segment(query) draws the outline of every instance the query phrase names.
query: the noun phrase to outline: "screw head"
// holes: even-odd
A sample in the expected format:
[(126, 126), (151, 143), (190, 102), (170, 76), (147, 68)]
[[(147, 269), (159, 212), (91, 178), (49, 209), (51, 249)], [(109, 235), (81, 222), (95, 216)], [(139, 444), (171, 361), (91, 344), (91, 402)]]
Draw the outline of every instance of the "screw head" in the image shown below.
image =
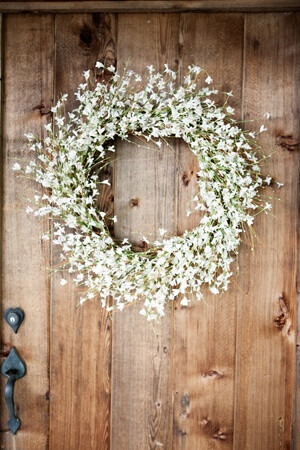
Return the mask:
[(8, 319), (10, 323), (15, 325), (16, 324), (19, 322), (19, 316), (15, 313), (11, 312), (13, 313), (11, 313), (8, 315)]

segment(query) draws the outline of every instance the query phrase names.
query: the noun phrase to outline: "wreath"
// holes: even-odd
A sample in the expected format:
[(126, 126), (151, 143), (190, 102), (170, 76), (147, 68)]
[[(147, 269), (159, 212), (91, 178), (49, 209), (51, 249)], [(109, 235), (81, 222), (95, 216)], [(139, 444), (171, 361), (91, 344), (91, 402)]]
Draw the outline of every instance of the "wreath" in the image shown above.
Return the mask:
[[(224, 93), (227, 99), (221, 107), (212, 98), (218, 91), (210, 87), (212, 78), (198, 66), (191, 66), (181, 84), (177, 84), (178, 74), (165, 66), (164, 72), (158, 73), (149, 65), (147, 81), (143, 84), (141, 76), (126, 68), (120, 75), (113, 66), (106, 68), (98, 61), (93, 78), (89, 71), (84, 72), (85, 81), (75, 93), (79, 106), (66, 116), (64, 105), (68, 95), (63, 95), (53, 109), (54, 121), (45, 126), (47, 133), (44, 139), (35, 139), (31, 133), (27, 134), (31, 150), (37, 152), (37, 158), (26, 167), (25, 173), (45, 188), (44, 193), (35, 195), (36, 208), (28, 206), (26, 211), (38, 216), (52, 215), (52, 243), (60, 246), (62, 267), (74, 276), (75, 283), (84, 287), (80, 302), (99, 296), (103, 307), (110, 311), (114, 308), (121, 310), (139, 298), (144, 301), (140, 313), (150, 320), (163, 316), (166, 303), (179, 297), (181, 305), (187, 306), (191, 298), (203, 299), (203, 284), (214, 294), (227, 290), (231, 273), (230, 265), (237, 254), (242, 232), (246, 226), (251, 229), (254, 215), (271, 207), (262, 198), (260, 188), (271, 181), (270, 177), (262, 178), (260, 168), (259, 147), (255, 140), (255, 134), (241, 129), (233, 116), (235, 111), (227, 104), (231, 93)], [(159, 146), (170, 137), (183, 139), (199, 161), (198, 192), (192, 199), (193, 208), (187, 214), (200, 210), (203, 215), (196, 228), (179, 236), (167, 236), (165, 230), (160, 230), (161, 238), (150, 248), (137, 253), (127, 239), (117, 243), (109, 231), (108, 221), (116, 221), (117, 217), (109, 217), (95, 205), (101, 183), (109, 184), (108, 180), (99, 181), (99, 174), (115, 150), (114, 139), (130, 140), (133, 135)], [(110, 71), (111, 75), (109, 82), (101, 81), (98, 71)], [(13, 170), (21, 170), (21, 166), (15, 162)], [(42, 239), (51, 239), (47, 233)], [(67, 283), (62, 277), (61, 284)]]

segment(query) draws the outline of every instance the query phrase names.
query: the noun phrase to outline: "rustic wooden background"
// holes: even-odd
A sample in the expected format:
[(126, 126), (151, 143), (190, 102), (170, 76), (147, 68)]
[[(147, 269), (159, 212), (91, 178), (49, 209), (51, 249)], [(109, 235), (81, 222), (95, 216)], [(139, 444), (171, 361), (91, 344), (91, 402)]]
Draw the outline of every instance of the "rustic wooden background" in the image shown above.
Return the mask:
[[(17, 305), (25, 310), (26, 319), (16, 336), (2, 320), (2, 361), (14, 344), (27, 364), (27, 376), (16, 383), (16, 407), (23, 426), (14, 438), (7, 429), (7, 413), (3, 403), (1, 413), (1, 449), (103, 450), (183, 449), (188, 450), (229, 449), (272, 450), (291, 448), (293, 410), (295, 397), (297, 219), (299, 159), (299, 57), (299, 13), (184, 13), (58, 14), (8, 14), (3, 16), (2, 121), (3, 134), (2, 245), (2, 309)], [(70, 110), (75, 104), (72, 94), (81, 80), (82, 71), (93, 67), (97, 60), (104, 60), (121, 68), (125, 66), (144, 72), (148, 63), (160, 70), (165, 62), (182, 73), (192, 63), (202, 66), (213, 76), (215, 85), (222, 91), (233, 90), (237, 117), (259, 121), (246, 123), (248, 128), (257, 129), (265, 112), (272, 113), (267, 132), (260, 137), (264, 152), (272, 155), (263, 170), (285, 184), (279, 191), (272, 185), (268, 191), (273, 207), (272, 214), (257, 216), (255, 227), (258, 237), (254, 253), (243, 243), (238, 262), (239, 270), (226, 294), (206, 297), (206, 302), (183, 307), (170, 305), (164, 319), (152, 329), (138, 313), (139, 305), (115, 314), (112, 321), (95, 301), (76, 308), (79, 295), (73, 285), (59, 286), (60, 275), (49, 276), (49, 267), (56, 264), (57, 256), (39, 236), (50, 227), (48, 219), (38, 221), (24, 213), (27, 197), (32, 196), (34, 184), (13, 175), (10, 169), (15, 160), (28, 161), (31, 157), (25, 145), (24, 133), (30, 131), (43, 136), (43, 125), (49, 120), (51, 106), (60, 93), (70, 93)], [(111, 176), (113, 189), (104, 189), (99, 200), (118, 215), (116, 235), (131, 237), (137, 245), (143, 245), (141, 235), (155, 235), (160, 226), (178, 233), (197, 224), (197, 217), (186, 218), (185, 210), (196, 183), (196, 162), (187, 147), (178, 140), (175, 154), (166, 148), (156, 152), (137, 151), (137, 147), (119, 144), (116, 161), (105, 176)], [(300, 448), (300, 429), (294, 428), (294, 448)], [(300, 423), (298, 409), (293, 423)]]

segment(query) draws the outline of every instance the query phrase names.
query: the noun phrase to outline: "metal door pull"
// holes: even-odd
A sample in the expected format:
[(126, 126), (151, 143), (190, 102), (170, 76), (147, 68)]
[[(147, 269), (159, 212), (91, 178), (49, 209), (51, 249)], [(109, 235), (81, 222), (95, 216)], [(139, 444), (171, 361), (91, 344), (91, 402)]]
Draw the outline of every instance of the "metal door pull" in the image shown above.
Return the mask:
[(21, 421), (16, 417), (14, 409), (14, 387), (15, 381), (23, 377), (26, 373), (26, 367), (24, 362), (18, 353), (15, 347), (12, 348), (9, 355), (3, 363), (1, 369), (2, 374), (8, 379), (5, 388), (5, 399), (10, 416), (8, 423), (9, 428), (14, 435), (21, 426)]

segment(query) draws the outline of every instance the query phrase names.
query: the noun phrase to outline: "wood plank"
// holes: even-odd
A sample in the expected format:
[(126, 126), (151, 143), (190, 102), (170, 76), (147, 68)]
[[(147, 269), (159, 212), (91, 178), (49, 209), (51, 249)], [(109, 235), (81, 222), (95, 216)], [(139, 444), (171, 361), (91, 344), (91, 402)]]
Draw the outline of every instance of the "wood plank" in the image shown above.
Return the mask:
[[(1, 312), (2, 327), (2, 358), (8, 355), (11, 347), (15, 346), (27, 365), (27, 375), (15, 384), (15, 408), (23, 424), (16, 436), (11, 435), (7, 425), (8, 415), (3, 401), (1, 411), (1, 448), (36, 449), (46, 449), (48, 437), (49, 403), (48, 349), (49, 339), (48, 325), (49, 315), (49, 245), (41, 241), (41, 235), (48, 231), (49, 223), (47, 218), (38, 221), (33, 215), (26, 216), (25, 209), (37, 185), (11, 171), (12, 166), (17, 160), (24, 168), (34, 156), (29, 150), (24, 136), (24, 132), (32, 132), (38, 136), (43, 135), (43, 126), (47, 121), (52, 98), (53, 73), (54, 27), (54, 16), (33, 17), (26, 15), (7, 15), (4, 21), (4, 60), (3, 77), (4, 81), (3, 112), (3, 165), (2, 278), (2, 312), (9, 307), (21, 307), (25, 313), (25, 319), (16, 336), (4, 320)], [(3, 396), (4, 379), (1, 375), (1, 396)]]
[[(236, 304), (238, 292), (232, 283), (228, 293), (217, 296), (205, 292), (205, 303), (190, 303), (188, 307), (175, 306), (174, 344), (173, 406), (174, 410), (173, 437), (173, 449), (203, 449), (232, 448), (234, 404), (235, 358), (235, 322)], [(244, 19), (242, 14), (182, 14), (180, 41), (182, 58), (181, 63), (183, 74), (189, 65), (196, 64), (208, 71), (214, 80), (214, 85), (222, 92), (234, 91), (232, 104), (236, 109), (237, 118), (241, 116), (243, 48)], [(182, 234), (185, 229), (191, 229), (199, 223), (199, 216), (193, 214), (188, 218), (183, 204), (187, 198), (191, 198), (196, 187), (197, 162), (189, 149), (180, 148), (179, 163), (181, 173), (178, 196), (178, 233)], [(224, 101), (224, 97), (221, 93), (218, 98), (220, 102)]]
[[(293, 420), (292, 431), (293, 429), (292, 438), (292, 449), (297, 450), (300, 446), (300, 302), (299, 287), (298, 290), (297, 303), (296, 307), (297, 315), (296, 322), (297, 320), (296, 343), (296, 358), (295, 365), (296, 363), (295, 379), (294, 390), (295, 388), (294, 397)], [(298, 251), (298, 269), (297, 280), (300, 280), (300, 254), (299, 250)], [(300, 233), (298, 236), (298, 249), (300, 249)], [(300, 220), (298, 216), (298, 221)]]
[[(263, 134), (260, 139), (265, 154), (274, 153), (265, 168), (276, 180), (284, 183), (284, 187), (279, 190), (274, 186), (274, 194), (271, 188), (265, 194), (270, 195), (273, 207), (272, 214), (263, 214), (257, 217), (255, 228), (260, 240), (252, 254), (245, 256), (241, 262), (239, 282), (242, 292), (238, 303), (237, 336), (237, 367), (234, 448), (280, 449), (291, 448), (291, 434), (293, 403), (296, 319), (296, 297), (297, 247), (299, 159), (298, 145), (299, 133), (298, 107), (299, 103), (299, 62), (298, 58), (299, 40), (299, 16), (292, 14), (262, 14), (246, 16), (244, 109), (246, 120), (254, 117), (261, 118), (267, 110), (272, 118), (268, 124), (268, 132)], [(250, 123), (249, 127), (256, 130), (259, 125)]]
[(229, 12), (239, 12), (286, 11), (284, 12), (300, 10), (299, 0), (269, 0), (265, 1), (259, 0), (174, 0), (154, 0), (150, 1), (136, 0), (119, 1), (117, 0), (101, 1), (64, 1), (60, 2), (56, 1), (34, 2), (29, 1), (17, 2), (0, 2), (0, 12), (8, 13), (33, 12), (46, 12), (69, 13), (99, 12), (113, 13), (122, 12), (130, 13), (143, 12), (184, 12), (192, 11)]
[[(133, 450), (163, 448), (171, 448), (170, 426), (171, 422), (171, 397), (170, 384), (172, 321), (171, 305), (167, 308), (166, 315), (159, 324), (154, 324), (154, 328), (138, 313), (142, 306), (138, 304), (114, 314), (113, 332), (112, 387), (112, 450), (127, 449)], [(139, 245), (144, 234), (152, 242), (157, 235), (159, 227), (173, 231), (176, 213), (175, 184), (176, 155), (168, 147), (145, 150), (134, 145), (118, 144), (115, 172), (115, 212), (118, 218), (115, 229), (116, 235), (120, 237), (130, 237), (133, 242)], [(172, 69), (176, 68), (178, 55), (179, 15), (118, 15), (118, 69), (122, 70), (125, 65), (145, 75), (146, 65), (153, 64), (156, 70), (164, 70), (163, 64), (167, 62)]]
[[(51, 388), (50, 448), (54, 450), (62, 448), (83, 450), (90, 449), (109, 449), (110, 409), (110, 326), (110, 319), (97, 300), (87, 302), (81, 307), (77, 307), (79, 299), (79, 292), (71, 281), (71, 276), (63, 275), (70, 283), (64, 286), (60, 285), (61, 274), (57, 273), (52, 280), (51, 339), (50, 356)], [(82, 70), (93, 69), (97, 59), (114, 64), (115, 58), (115, 17), (110, 15), (94, 14), (79, 15), (56, 16), (56, 97), (65, 92), (69, 94), (68, 108), (72, 109), (76, 103), (73, 95), (82, 79)], [(53, 265), (59, 260), (59, 254), (53, 254)]]

